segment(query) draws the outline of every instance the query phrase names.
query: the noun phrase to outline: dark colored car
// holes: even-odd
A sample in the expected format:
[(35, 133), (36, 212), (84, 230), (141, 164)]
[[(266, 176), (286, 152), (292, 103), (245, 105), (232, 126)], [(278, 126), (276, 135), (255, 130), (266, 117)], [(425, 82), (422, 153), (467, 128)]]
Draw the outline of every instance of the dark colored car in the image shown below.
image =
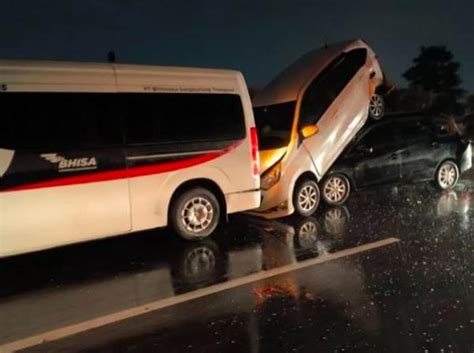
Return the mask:
[(393, 118), (371, 124), (362, 129), (353, 141), (334, 164), (325, 177), (321, 185), (321, 191), (323, 199), (327, 204), (334, 205), (344, 204), (352, 190), (382, 185), (392, 185), (403, 184), (420, 181), (433, 181), (438, 188), (445, 190), (452, 189), (456, 184), (461, 173), (472, 167), (472, 156), (471, 143), (461, 136), (454, 121), (446, 118), (437, 118), (422, 116), (410, 116)]

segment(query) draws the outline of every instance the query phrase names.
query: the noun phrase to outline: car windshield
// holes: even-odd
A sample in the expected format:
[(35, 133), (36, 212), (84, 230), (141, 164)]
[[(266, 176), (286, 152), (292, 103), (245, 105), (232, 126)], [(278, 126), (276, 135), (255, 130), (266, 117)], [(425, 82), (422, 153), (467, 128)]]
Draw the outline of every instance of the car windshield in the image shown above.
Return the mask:
[(259, 135), (260, 148), (263, 150), (277, 148), (287, 146), (290, 140), (296, 102), (293, 101), (284, 103), (254, 108), (255, 119)]
[(446, 136), (460, 135), (460, 131), (459, 127), (454, 119), (449, 117), (437, 117), (439, 118), (434, 118), (432, 123), (436, 134), (441, 137)]

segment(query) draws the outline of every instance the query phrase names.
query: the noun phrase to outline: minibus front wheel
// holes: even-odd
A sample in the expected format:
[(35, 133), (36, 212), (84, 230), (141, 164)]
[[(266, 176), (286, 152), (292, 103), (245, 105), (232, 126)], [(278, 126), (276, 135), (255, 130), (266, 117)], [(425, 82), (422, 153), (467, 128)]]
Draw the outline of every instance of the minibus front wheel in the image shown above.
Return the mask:
[(209, 236), (215, 229), (219, 223), (220, 215), (220, 208), (218, 200), (213, 193), (206, 189), (201, 187), (196, 187), (185, 191), (175, 199), (171, 207), (170, 220), (175, 231), (182, 237), (187, 240), (200, 240)]

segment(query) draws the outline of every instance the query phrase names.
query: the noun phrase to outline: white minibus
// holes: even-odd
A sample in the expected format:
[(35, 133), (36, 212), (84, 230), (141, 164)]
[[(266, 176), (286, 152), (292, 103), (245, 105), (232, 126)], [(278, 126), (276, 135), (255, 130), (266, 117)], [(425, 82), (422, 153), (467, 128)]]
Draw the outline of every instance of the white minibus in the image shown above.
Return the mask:
[(244, 78), (239, 72), (224, 70), (104, 64), (25, 61), (0, 61), (0, 257), (8, 256), (83, 241), (170, 225), (185, 239), (202, 239), (211, 234), (220, 220), (228, 214), (255, 208), (260, 204), (260, 186), (257, 136), (250, 99)]

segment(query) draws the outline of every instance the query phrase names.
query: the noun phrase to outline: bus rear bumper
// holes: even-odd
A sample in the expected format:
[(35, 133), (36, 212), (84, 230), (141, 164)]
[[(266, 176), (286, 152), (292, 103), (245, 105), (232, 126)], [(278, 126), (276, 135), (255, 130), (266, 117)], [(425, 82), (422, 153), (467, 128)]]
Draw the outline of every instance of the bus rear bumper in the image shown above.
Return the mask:
[(224, 197), (226, 198), (227, 212), (228, 214), (250, 210), (258, 208), (260, 206), (261, 198), (261, 194), (260, 190), (256, 189), (257, 190), (249, 190), (241, 192), (228, 194)]

